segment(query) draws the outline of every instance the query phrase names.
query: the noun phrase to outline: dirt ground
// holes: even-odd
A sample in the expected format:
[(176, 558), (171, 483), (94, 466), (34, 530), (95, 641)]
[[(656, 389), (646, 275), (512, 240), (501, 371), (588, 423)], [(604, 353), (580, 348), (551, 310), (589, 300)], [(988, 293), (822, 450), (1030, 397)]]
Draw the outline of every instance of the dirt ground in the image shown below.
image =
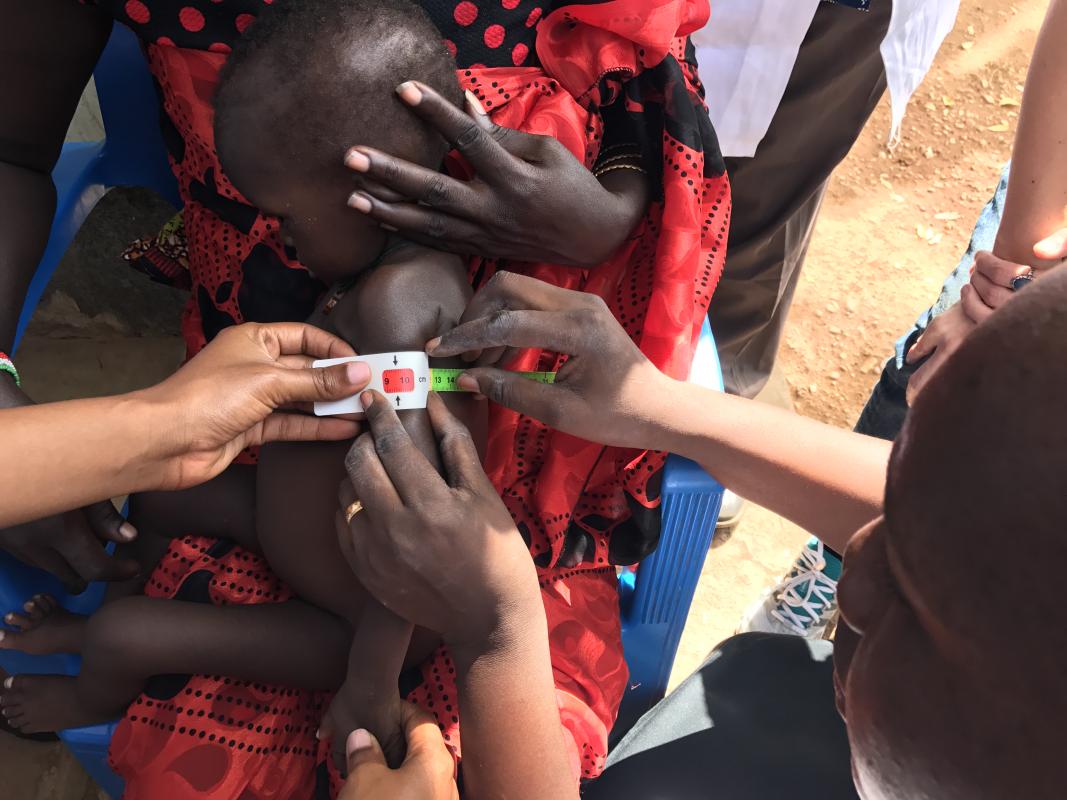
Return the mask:
[[(799, 412), (836, 425), (851, 427), (896, 339), (936, 297), (939, 287), (965, 247), (975, 218), (996, 184), (1001, 165), (1009, 158), (1028, 60), (1048, 0), (962, 0), (959, 20), (904, 120), (901, 143), (891, 151), (885, 145), (889, 123), (888, 104), (883, 102), (848, 158), (837, 171), (828, 192), (795, 301), (771, 394), (779, 404), (793, 404)], [(174, 340), (157, 335), (141, 338), (64, 294), (56, 294), (20, 353), (20, 365), (26, 375), (55, 377), (30, 383), (30, 391), (41, 400), (118, 391), (160, 378), (181, 349)], [(789, 565), (807, 534), (763, 509), (751, 508), (731, 537), (721, 537), (709, 555), (675, 666), (674, 683), (695, 668), (713, 645), (732, 633), (744, 608)], [(0, 795), (18, 800), (88, 800), (98, 795), (60, 746), (24, 743), (0, 734)], [(77, 315), (95, 317), (91, 339), (70, 331), (55, 321)]]

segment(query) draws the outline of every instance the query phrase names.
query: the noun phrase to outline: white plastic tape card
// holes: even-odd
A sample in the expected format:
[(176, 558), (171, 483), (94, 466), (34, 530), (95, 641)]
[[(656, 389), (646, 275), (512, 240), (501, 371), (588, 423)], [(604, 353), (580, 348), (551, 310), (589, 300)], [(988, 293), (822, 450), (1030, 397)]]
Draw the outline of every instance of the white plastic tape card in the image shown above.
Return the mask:
[[(366, 388), (376, 390), (389, 399), (397, 410), (425, 409), (431, 384), (430, 370), (427, 356), (423, 351), (404, 352), (366, 355), (320, 360), (313, 362), (314, 369), (352, 362), (362, 362), (367, 364), (371, 372), (371, 380)], [(315, 416), (327, 416), (358, 413), (365, 411), (359, 397), (356, 395), (343, 400), (328, 402), (318, 402), (314, 404)]]

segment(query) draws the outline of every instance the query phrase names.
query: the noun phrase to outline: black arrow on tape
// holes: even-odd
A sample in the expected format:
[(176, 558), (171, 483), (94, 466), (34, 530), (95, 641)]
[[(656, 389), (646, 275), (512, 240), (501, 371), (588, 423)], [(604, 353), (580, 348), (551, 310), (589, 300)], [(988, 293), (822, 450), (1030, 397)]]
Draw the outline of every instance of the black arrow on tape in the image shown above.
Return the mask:
[(398, 359), (396, 355), (394, 353), (394, 361), (393, 359), (394, 366), (398, 365)]
[(397, 407), (399, 407), (401, 402), (399, 397), (396, 397), (396, 403)]

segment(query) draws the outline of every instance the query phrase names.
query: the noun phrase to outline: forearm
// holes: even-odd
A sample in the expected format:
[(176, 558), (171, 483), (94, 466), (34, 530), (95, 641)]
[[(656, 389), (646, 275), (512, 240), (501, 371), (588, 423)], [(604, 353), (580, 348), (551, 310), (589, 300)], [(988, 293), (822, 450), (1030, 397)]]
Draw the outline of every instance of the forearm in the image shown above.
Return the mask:
[(1052, 0), (1030, 64), (1013, 152), (1013, 158), (1003, 216), (994, 249), (996, 255), (1007, 260), (1038, 267), (1051, 265), (1034, 258), (1034, 244), (1067, 225), (1067, 46), (1067, 0)]
[(819, 536), (834, 549), (840, 552), (855, 531), (881, 513), (890, 443), (830, 426), (759, 402), (727, 395), (690, 384), (667, 380), (665, 388), (650, 394), (648, 446), (675, 452), (697, 462), (731, 490), (771, 510)]
[[(55, 206), (55, 191), (50, 175), (0, 161), (0, 350), (11, 352), (18, 320), (29, 283), (46, 246)], [(0, 386), (0, 404), (4, 404), (5, 393)]]
[[(0, 486), (7, 488), (0, 506), (0, 528), (40, 518), (115, 496), (155, 487), (162, 473), (163, 453), (158, 432), (165, 422), (151, 403), (143, 401), (139, 395), (120, 396), (0, 409), (0, 428), (3, 432), (4, 459), (0, 459)], [(31, 491), (14, 491), (17, 486), (31, 486)]]
[(490, 641), (451, 648), (456, 668), (462, 730), (465, 797), (475, 800), (506, 797), (511, 800), (578, 797), (578, 785), (568, 760), (565, 733), (559, 716), (548, 643), (547, 624), (532, 566), (526, 595), (517, 586), (515, 606), (503, 614), (502, 628)]

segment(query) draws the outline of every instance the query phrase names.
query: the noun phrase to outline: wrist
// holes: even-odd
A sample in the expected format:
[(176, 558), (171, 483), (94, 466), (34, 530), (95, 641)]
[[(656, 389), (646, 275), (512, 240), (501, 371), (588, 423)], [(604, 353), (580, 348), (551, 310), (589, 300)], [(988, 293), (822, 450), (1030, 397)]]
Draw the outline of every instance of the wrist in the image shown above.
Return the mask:
[(517, 585), (507, 598), (496, 603), (492, 613), (490, 623), (475, 632), (467, 632), (444, 637), (458, 670), (464, 674), (476, 662), (483, 659), (496, 660), (519, 656), (538, 646), (538, 640), (547, 638), (547, 624), (539, 586), (535, 577), (530, 581)]
[(173, 484), (176, 461), (189, 449), (184, 440), (184, 432), (188, 429), (181, 421), (182, 415), (163, 399), (157, 397), (150, 389), (146, 389), (118, 397), (114, 407), (123, 420), (127, 431), (136, 431), (137, 435), (131, 439), (137, 442), (136, 448), (130, 452), (127, 469), (139, 490), (156, 490)]

